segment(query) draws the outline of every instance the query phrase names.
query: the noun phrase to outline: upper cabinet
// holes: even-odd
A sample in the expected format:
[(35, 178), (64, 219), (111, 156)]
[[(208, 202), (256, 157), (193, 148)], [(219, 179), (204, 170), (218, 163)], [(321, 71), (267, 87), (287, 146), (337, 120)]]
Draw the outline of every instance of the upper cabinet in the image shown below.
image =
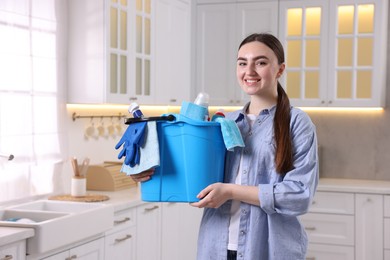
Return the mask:
[(279, 37), (285, 47), (286, 61), (286, 72), (282, 84), (286, 89), (293, 105), (298, 106), (368, 107), (384, 106), (386, 71), (386, 54), (387, 28), (387, 18), (388, 6), (386, 0), (354, 0), (310, 1), (287, 1), (280, 1), (280, 8)]
[[(164, 0), (69, 0), (68, 5), (69, 22), (68, 43), (68, 103), (103, 103), (126, 104), (136, 101), (141, 104), (175, 104), (185, 98), (189, 99), (190, 79), (190, 21), (191, 17), (189, 1), (183, 0), (168, 1)], [(186, 32), (182, 37), (182, 31)], [(168, 87), (169, 91), (164, 92)]]
[(191, 18), (191, 10), (192, 0), (156, 0), (156, 13), (155, 18), (156, 22), (155, 31), (155, 79), (155, 102), (159, 104), (168, 105), (181, 105), (182, 101), (192, 101), (194, 93), (191, 93)]
[(247, 97), (242, 92), (236, 78), (236, 60), (239, 43), (248, 35), (255, 32), (270, 32), (277, 35), (278, 15), (278, 1), (260, 1), (243, 3), (239, 1), (198, 0), (198, 4), (196, 10), (197, 14), (196, 31), (196, 74), (194, 82), (197, 92), (207, 92), (210, 96), (210, 105), (242, 105), (247, 101)]

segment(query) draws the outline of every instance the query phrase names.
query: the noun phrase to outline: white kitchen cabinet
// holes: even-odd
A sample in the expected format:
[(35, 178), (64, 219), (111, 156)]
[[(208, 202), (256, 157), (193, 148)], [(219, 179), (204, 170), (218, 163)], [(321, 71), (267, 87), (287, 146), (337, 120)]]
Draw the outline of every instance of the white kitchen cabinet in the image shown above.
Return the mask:
[(390, 196), (385, 196), (384, 199), (384, 260), (390, 260)]
[(162, 203), (162, 219), (161, 223), (162, 233), (162, 260), (196, 259), (198, 234), (201, 218), (203, 213), (203, 209), (195, 208), (186, 203)]
[(278, 13), (278, 1), (267, 1), (244, 3), (225, 1), (219, 4), (200, 4), (205, 1), (198, 2), (197, 8), (196, 41), (196, 71), (195, 84), (197, 92), (207, 92), (210, 96), (210, 105), (242, 105), (247, 101), (247, 97), (241, 90), (236, 78), (236, 64), (237, 52), (240, 42), (247, 36), (252, 33), (259, 32), (269, 32), (277, 35)]
[(154, 23), (153, 19), (154, 11), (154, 0), (128, 1), (93, 0), (69, 0), (68, 6), (68, 103), (112, 103), (127, 104), (134, 101), (146, 104), (153, 103), (153, 91), (152, 68), (154, 47), (152, 35)]
[(306, 259), (339, 259), (354, 260), (355, 229), (355, 220), (354, 216), (355, 212), (354, 203), (354, 194), (335, 192), (317, 192), (310, 208), (310, 212), (304, 215), (300, 218), (303, 223), (309, 239), (309, 245)]
[(126, 228), (119, 231), (110, 235), (106, 235), (105, 240), (105, 259), (128, 260), (136, 260), (136, 252), (135, 243), (136, 235), (135, 237), (136, 231), (136, 227), (129, 227), (131, 228)]
[(282, 80), (282, 84), (286, 89), (293, 105), (298, 106), (366, 107), (384, 106), (386, 71), (386, 56), (380, 55), (386, 52), (388, 0), (337, 0), (333, 1), (281, 0), (279, 12), (279, 37), (285, 47), (286, 61), (286, 72)]
[(114, 226), (110, 231), (106, 232), (105, 241), (105, 259), (132, 260), (136, 260), (136, 209), (132, 208), (117, 212), (115, 212), (114, 217)]
[(155, 31), (155, 79), (155, 103), (167, 105), (181, 105), (181, 101), (192, 101), (194, 93), (191, 93), (191, 22), (192, 14), (191, 1), (175, 0), (156, 0)]
[(136, 248), (137, 259), (161, 259), (161, 208), (160, 203), (147, 203), (139, 205), (136, 209), (137, 221)]
[(42, 259), (46, 260), (68, 260), (72, 259), (91, 260), (104, 260), (104, 240), (105, 239), (102, 238), (95, 240), (70, 249), (56, 254)]
[(352, 247), (329, 245), (318, 244), (310, 243), (308, 247), (308, 251), (305, 259), (308, 260), (354, 260), (354, 248)]
[[(379, 183), (369, 183), (365, 186), (364, 181), (353, 183), (355, 181), (348, 181), (352, 184), (335, 185), (333, 181), (326, 184), (325, 188), (321, 187), (321, 181), (318, 189), (308, 213), (300, 217), (303, 224), (308, 235), (309, 241), (308, 251), (306, 259), (345, 259), (352, 260), (375, 259), (389, 259), (390, 254), (390, 196), (386, 194), (390, 191), (387, 184)], [(376, 189), (379, 185), (384, 185), (380, 188), (386, 187), (382, 193)]]
[(356, 194), (356, 235), (356, 260), (377, 259), (383, 259), (383, 243), (384, 239), (383, 235), (384, 223), (383, 195), (363, 194)]
[(13, 259), (18, 260), (22, 260), (26, 259), (26, 240), (20, 240), (22, 241), (15, 242), (10, 244), (4, 245), (0, 247), (0, 260), (9, 260)]

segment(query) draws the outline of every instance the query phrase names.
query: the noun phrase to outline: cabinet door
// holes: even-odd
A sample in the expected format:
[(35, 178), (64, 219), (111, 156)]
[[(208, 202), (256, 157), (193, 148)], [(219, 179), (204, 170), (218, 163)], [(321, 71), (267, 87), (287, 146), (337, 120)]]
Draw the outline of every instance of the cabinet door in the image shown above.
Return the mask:
[(197, 5), (196, 54), (196, 71), (195, 84), (197, 92), (205, 92), (209, 94), (210, 98), (209, 105), (235, 105), (235, 94), (238, 89), (235, 70), (237, 50), (236, 27), (236, 4), (211, 4), (209, 5)]
[[(244, 38), (253, 33), (261, 33), (265, 32), (270, 33), (276, 36), (278, 35), (278, 2), (276, 1), (265, 2), (245, 3), (237, 4), (236, 12), (237, 21), (236, 44), (235, 49), (238, 50), (239, 45)], [(235, 93), (233, 98), (235, 105), (243, 105), (249, 101), (249, 96), (243, 92), (235, 79), (234, 84)], [(236, 57), (236, 53), (234, 57)]]
[(26, 259), (26, 241), (24, 240), (22, 241), (21, 241), (6, 245), (0, 247), (0, 259), (5, 259), (9, 260), (13, 259), (22, 260)]
[(159, 203), (147, 203), (141, 205), (137, 207), (137, 232), (136, 237), (137, 259), (160, 259), (161, 251), (161, 208)]
[(198, 231), (203, 211), (202, 209), (196, 208), (184, 203), (163, 203), (162, 206), (162, 260), (173, 260), (192, 259), (196, 259)]
[(356, 194), (356, 217), (355, 215), (356, 223), (356, 242), (355, 246), (356, 250), (356, 260), (377, 259), (383, 259), (383, 246), (384, 242), (383, 233), (384, 226), (383, 211), (383, 206), (384, 200), (382, 195), (362, 194)]
[(136, 236), (135, 238), (136, 229), (135, 227), (131, 227), (122, 230), (110, 235), (105, 237), (105, 259), (126, 260), (136, 260), (136, 253), (135, 242)]
[(290, 98), (292, 105), (297, 106), (322, 106), (327, 105), (327, 55), (329, 55), (327, 46), (328, 12), (328, 1), (280, 1), (280, 9), (279, 38), (284, 46), (286, 69), (284, 74), (280, 81)]
[(306, 256), (306, 260), (354, 260), (354, 248), (352, 245), (351, 247), (345, 246), (334, 246), (322, 244), (314, 244), (310, 243), (308, 247), (308, 251)]
[(329, 100), (335, 106), (383, 106), (386, 73), (384, 65), (386, 61), (384, 53), (386, 53), (386, 28), (387, 20), (382, 18), (387, 16), (388, 9), (387, 4), (388, 1), (378, 0), (357, 0), (353, 1), (341, 0), (330, 1), (330, 12), (329, 43)]
[(70, 259), (94, 260), (104, 260), (104, 238), (101, 238), (87, 243), (71, 249), (70, 248), (69, 253)]
[(242, 92), (236, 78), (236, 61), (238, 48), (241, 41), (250, 34), (256, 32), (270, 32), (277, 35), (278, 14), (278, 3), (274, 1), (262, 2), (250, 3), (235, 3), (213, 4), (198, 5), (197, 10), (197, 43), (196, 58), (197, 62), (196, 71), (196, 85), (198, 92), (207, 92), (210, 96), (210, 105), (242, 105), (249, 100), (246, 94)]
[(190, 101), (191, 97), (191, 79), (190, 75), (191, 71), (190, 65), (191, 61), (191, 52), (190, 48), (191, 44), (191, 3), (178, 0), (156, 0), (156, 11), (155, 44), (156, 48), (155, 57), (155, 103), (160, 104), (181, 105), (181, 101)]

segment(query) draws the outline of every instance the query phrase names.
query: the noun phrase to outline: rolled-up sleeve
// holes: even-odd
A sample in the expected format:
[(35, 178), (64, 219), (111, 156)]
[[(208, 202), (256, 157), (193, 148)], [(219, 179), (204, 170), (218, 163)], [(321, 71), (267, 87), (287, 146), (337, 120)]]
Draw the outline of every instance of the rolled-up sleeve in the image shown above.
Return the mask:
[[(288, 172), (285, 176), (275, 183), (263, 184), (259, 184), (259, 197), (261, 208), (268, 214), (272, 214), (277, 213), (294, 216), (301, 215), (307, 212), (313, 198), (318, 182), (318, 165), (317, 142), (315, 128), (308, 117), (297, 116), (292, 123), (292, 128), (294, 169)], [(275, 171), (273, 174), (277, 174)]]

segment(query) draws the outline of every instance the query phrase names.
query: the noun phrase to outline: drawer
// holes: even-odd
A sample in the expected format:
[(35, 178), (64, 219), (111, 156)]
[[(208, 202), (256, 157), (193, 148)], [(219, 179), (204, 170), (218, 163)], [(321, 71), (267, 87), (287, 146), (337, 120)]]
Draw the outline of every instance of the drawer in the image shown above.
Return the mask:
[(132, 209), (122, 210), (124, 211), (115, 212), (114, 217), (114, 219), (113, 228), (109, 231), (106, 233), (113, 233), (126, 228), (130, 227), (135, 226), (136, 222), (136, 212), (135, 208), (130, 208)]
[(385, 218), (384, 221), (384, 247), (385, 249), (389, 249), (390, 251), (390, 218)]
[(300, 217), (300, 218), (304, 226), (309, 238), (309, 241), (315, 243), (322, 243), (334, 245), (341, 245), (354, 246), (354, 216), (342, 215), (321, 214), (313, 213), (309, 213)]
[(349, 193), (333, 192), (317, 192), (313, 200), (312, 204), (310, 208), (310, 212), (321, 213), (326, 213), (345, 214), (354, 215), (355, 209), (354, 194)]
[(105, 237), (105, 259), (136, 259), (136, 248), (135, 250), (136, 242), (136, 227), (134, 226), (132, 227), (126, 228), (118, 232), (112, 234)]
[(384, 216), (386, 217), (390, 217), (390, 196), (384, 196)]
[(354, 247), (344, 246), (338, 246), (326, 245), (314, 244), (310, 243), (308, 247), (308, 251), (307, 253), (306, 260), (354, 260)]

